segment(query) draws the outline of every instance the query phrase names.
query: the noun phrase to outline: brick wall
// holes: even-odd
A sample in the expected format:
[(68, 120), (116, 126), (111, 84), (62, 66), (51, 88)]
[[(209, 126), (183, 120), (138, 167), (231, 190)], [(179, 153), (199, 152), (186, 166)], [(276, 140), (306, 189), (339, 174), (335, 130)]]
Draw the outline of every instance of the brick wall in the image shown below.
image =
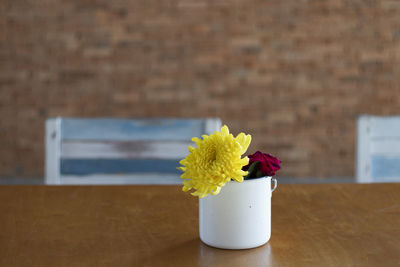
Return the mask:
[(284, 161), (281, 176), (304, 177), (308, 176), (341, 177), (354, 175), (354, 157), (355, 123), (358, 114), (392, 115), (400, 113), (400, 1), (380, 1), (308, 0), (235, 1), (219, 0), (198, 1), (76, 0), (67, 1), (55, 0), (2, 0), (0, 6), (0, 176), (42, 176), (44, 161), (44, 122), (47, 117), (57, 116), (93, 117), (98, 116), (133, 117), (220, 117), (236, 133), (242, 131), (253, 134), (253, 141), (250, 152), (260, 149), (277, 155)]

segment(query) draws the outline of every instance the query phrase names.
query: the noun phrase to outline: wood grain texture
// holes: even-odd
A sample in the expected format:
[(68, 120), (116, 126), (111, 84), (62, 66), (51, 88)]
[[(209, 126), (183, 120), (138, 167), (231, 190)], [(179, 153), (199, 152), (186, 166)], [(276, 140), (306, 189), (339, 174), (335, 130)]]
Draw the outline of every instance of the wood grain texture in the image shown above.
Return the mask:
[(269, 266), (399, 266), (400, 259), (400, 184), (343, 184), (339, 185), (280, 185), (272, 195), (272, 239), (265, 245), (255, 249), (235, 251), (215, 249), (202, 244), (198, 236), (198, 208), (197, 199), (182, 192), (178, 186), (0, 186), (0, 266)]

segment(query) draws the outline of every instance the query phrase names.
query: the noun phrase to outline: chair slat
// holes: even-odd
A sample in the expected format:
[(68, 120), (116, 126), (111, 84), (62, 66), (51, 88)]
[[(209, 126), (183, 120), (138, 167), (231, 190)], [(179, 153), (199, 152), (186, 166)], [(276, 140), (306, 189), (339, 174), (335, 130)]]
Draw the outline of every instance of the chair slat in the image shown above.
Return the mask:
[(358, 182), (400, 182), (400, 116), (383, 117), (375, 116), (368, 116), (364, 115), (359, 117), (358, 121), (357, 140), (357, 157), (356, 176)]
[(386, 182), (393, 181), (394, 178), (399, 178), (400, 174), (400, 155), (398, 156), (389, 156), (377, 155), (373, 155), (371, 158), (371, 174), (373, 181), (380, 182)]
[(156, 184), (159, 185), (169, 185), (176, 184), (174, 185), (182, 184), (182, 179), (178, 175), (170, 174), (164, 174), (162, 175), (158, 174), (138, 173), (133, 174), (97, 174), (81, 176), (69, 175), (63, 175), (63, 184), (70, 185), (85, 185), (98, 184), (102, 185), (123, 184), (146, 185)]
[(371, 117), (370, 123), (371, 135), (372, 138), (393, 138), (391, 137), (399, 138), (400, 136), (400, 117), (396, 116), (392, 116), (390, 117)]
[(370, 152), (373, 155), (396, 155), (400, 156), (400, 138), (384, 138), (382, 139), (377, 140), (375, 139), (371, 140), (370, 145), (371, 145)]
[(62, 142), (61, 146), (61, 158), (66, 159), (80, 158), (81, 159), (105, 159), (126, 158), (149, 159), (180, 159), (186, 157), (188, 154), (188, 146), (193, 144), (192, 142), (184, 141), (106, 141), (101, 141), (70, 140)]
[(157, 173), (180, 174), (179, 170), (175, 169), (179, 166), (179, 160), (174, 160), (142, 159), (62, 159), (61, 161), (60, 170), (62, 175), (78, 175), (101, 174), (117, 174), (140, 173)]
[(136, 120), (120, 119), (63, 119), (61, 126), (61, 139), (76, 140), (116, 140), (123, 141), (146, 140), (189, 140), (200, 133), (204, 132), (205, 128), (205, 124), (204, 120), (196, 119), (179, 120), (175, 119), (140, 119)]

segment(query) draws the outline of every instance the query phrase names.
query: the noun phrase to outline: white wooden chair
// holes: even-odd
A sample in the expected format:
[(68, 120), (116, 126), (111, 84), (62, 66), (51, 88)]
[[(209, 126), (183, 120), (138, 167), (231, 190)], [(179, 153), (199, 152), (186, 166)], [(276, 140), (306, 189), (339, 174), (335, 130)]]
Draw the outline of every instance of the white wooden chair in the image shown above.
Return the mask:
[(383, 117), (363, 115), (359, 117), (357, 125), (357, 139), (356, 180), (360, 183), (385, 182), (400, 182), (400, 116)]
[(191, 143), (191, 138), (195, 136), (199, 137), (203, 134), (209, 134), (221, 128), (221, 121), (217, 119), (109, 119), (105, 118), (93, 119), (61, 118), (54, 118), (46, 120), (46, 155), (45, 184), (181, 184), (180, 171), (175, 168), (179, 166), (179, 160), (185, 157), (188, 153), (188, 147)]

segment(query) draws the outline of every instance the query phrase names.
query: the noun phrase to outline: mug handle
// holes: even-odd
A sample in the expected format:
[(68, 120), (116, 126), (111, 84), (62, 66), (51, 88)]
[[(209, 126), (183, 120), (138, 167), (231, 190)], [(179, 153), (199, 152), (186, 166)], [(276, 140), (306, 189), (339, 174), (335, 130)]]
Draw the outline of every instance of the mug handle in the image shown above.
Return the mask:
[(273, 183), (273, 188), (271, 190), (271, 194), (277, 187), (277, 179), (273, 178), (271, 180)]

